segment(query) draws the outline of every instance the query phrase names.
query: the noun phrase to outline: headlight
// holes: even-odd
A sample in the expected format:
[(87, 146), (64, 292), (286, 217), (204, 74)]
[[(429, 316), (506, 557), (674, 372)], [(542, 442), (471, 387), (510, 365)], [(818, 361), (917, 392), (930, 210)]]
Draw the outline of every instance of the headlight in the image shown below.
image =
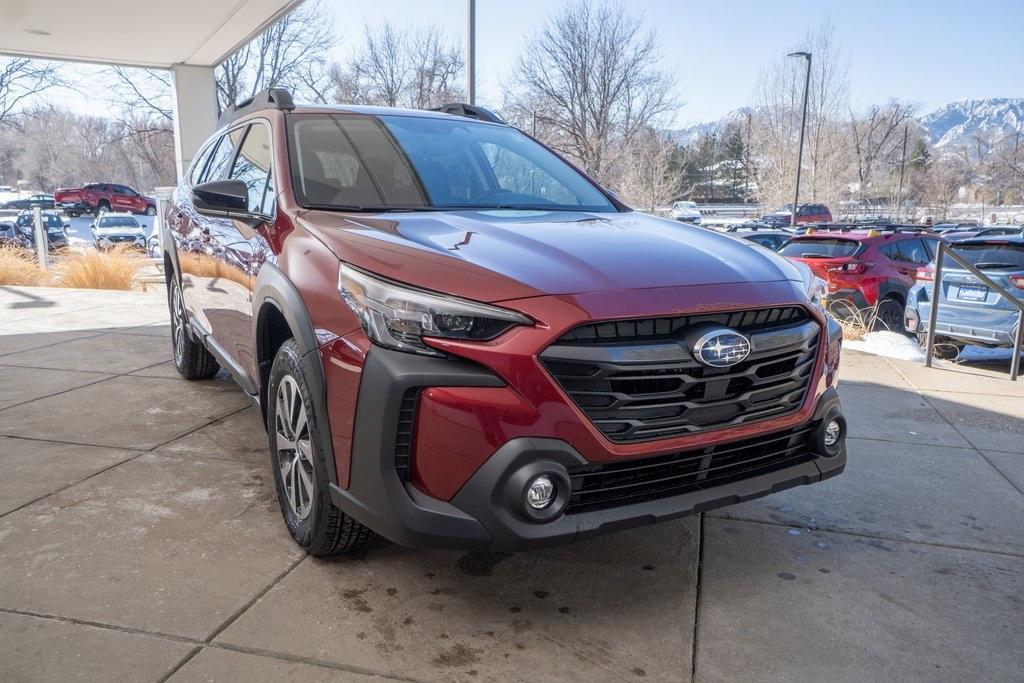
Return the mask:
[(516, 325), (530, 325), (533, 321), (526, 316), (510, 310), (418, 289), (373, 276), (343, 263), (340, 268), (338, 286), (341, 297), (359, 319), (365, 332), (374, 343), (391, 349), (434, 356), (444, 355), (422, 343), (422, 337), (430, 337), (465, 340), (491, 340)]
[(805, 264), (794, 262), (794, 265), (798, 267), (801, 273), (804, 287), (807, 296), (811, 304), (816, 307), (824, 309), (824, 300), (827, 294), (827, 282), (823, 279), (814, 275), (810, 268)]

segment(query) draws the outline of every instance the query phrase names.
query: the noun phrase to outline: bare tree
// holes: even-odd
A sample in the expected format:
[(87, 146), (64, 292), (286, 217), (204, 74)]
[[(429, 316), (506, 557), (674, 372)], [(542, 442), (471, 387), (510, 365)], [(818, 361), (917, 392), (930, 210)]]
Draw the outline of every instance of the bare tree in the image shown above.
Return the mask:
[(255, 39), (225, 60), (217, 69), (217, 85), (219, 104), (222, 110), (264, 89), (275, 87), (286, 87), (304, 94), (308, 83), (319, 83), (321, 78), (326, 78), (328, 66), (326, 56), (336, 43), (332, 20), (319, 1), (314, 0), (303, 4), (269, 27)]
[(508, 107), (521, 123), (528, 114), (523, 110), (538, 98), (544, 102), (548, 131), (545, 141), (580, 163), (584, 169), (603, 182), (608, 182), (617, 157), (626, 151), (632, 138), (640, 132), (659, 125), (666, 114), (675, 107), (673, 79), (661, 70), (656, 32), (644, 30), (642, 19), (628, 13), (624, 4), (575, 0), (558, 9), (528, 41), (529, 47), (518, 56), (513, 69), (514, 89)]
[(345, 69), (336, 69), (332, 73), (336, 96), (342, 102), (425, 108), (464, 98), (459, 83), (464, 70), (464, 63), (461, 48), (457, 41), (448, 38), (439, 25), (428, 25), (415, 30), (402, 28), (390, 22), (385, 22), (379, 25), (364, 27), (364, 43), (360, 50), (353, 54)]
[(0, 127), (10, 124), (12, 117), (23, 104), (27, 104), (30, 99), (46, 90), (65, 84), (60, 66), (54, 63), (25, 58), (0, 58)]
[[(803, 195), (813, 201), (836, 202), (842, 198), (847, 180), (848, 149), (841, 120), (849, 101), (849, 61), (834, 36), (835, 27), (827, 16), (820, 26), (810, 31), (796, 48), (813, 53), (808, 99)], [(783, 57), (762, 71), (755, 86), (750, 127), (751, 157), (757, 160), (754, 170), (761, 201), (772, 206), (791, 201), (795, 176), (805, 71), (803, 62)]]
[(913, 107), (893, 100), (885, 105), (872, 105), (865, 114), (859, 117), (850, 112), (850, 134), (855, 161), (860, 196), (864, 198), (872, 184), (884, 170), (892, 170), (899, 160), (902, 147), (902, 134), (913, 113)]
[(623, 167), (617, 174), (616, 189), (627, 203), (640, 210), (651, 212), (670, 203), (680, 195), (683, 178), (683, 172), (678, 157), (678, 145), (667, 133), (648, 127), (633, 136), (626, 153), (621, 157)]

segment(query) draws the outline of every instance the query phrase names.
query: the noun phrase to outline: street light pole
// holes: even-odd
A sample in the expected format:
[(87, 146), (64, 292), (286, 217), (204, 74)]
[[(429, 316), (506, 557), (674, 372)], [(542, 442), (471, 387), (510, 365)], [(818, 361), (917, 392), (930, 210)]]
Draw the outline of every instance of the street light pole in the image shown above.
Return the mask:
[(467, 55), (466, 65), (467, 79), (467, 96), (469, 104), (475, 105), (476, 96), (475, 87), (475, 72), (476, 14), (476, 4), (475, 0), (468, 0)]
[(791, 227), (795, 227), (798, 207), (802, 162), (809, 91), (809, 87), (811, 71), (811, 53), (802, 51), (791, 53), (786, 56), (793, 57), (802, 57), (806, 59), (806, 70), (800, 133), (799, 141), (794, 201), (792, 206), (791, 219)]
[(902, 221), (904, 213), (902, 204), (903, 190), (906, 162), (906, 157), (908, 137), (908, 126), (905, 124), (902, 150), (899, 183), (896, 208), (899, 213), (899, 220)]

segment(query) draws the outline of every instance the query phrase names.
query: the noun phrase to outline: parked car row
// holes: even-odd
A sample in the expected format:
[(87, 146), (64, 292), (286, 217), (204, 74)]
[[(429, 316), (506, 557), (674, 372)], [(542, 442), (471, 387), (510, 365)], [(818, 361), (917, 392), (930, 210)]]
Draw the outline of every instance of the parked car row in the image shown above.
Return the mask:
[[(15, 209), (0, 209), (0, 244), (11, 245), (27, 248), (35, 248), (35, 219), (34, 212)], [(50, 210), (42, 212), (43, 226), (46, 232), (48, 249), (52, 250), (66, 247), (68, 243), (68, 227), (60, 212)]]
[[(869, 327), (917, 335), (922, 345), (925, 340), (932, 296), (931, 283), (934, 273), (934, 261), (940, 242), (950, 243), (979, 269), (1018, 298), (1024, 298), (1024, 233), (1021, 226), (969, 226), (954, 224), (925, 227), (873, 221), (867, 224), (816, 224), (780, 229), (760, 222), (737, 225), (723, 230), (734, 236), (749, 240), (805, 265), (826, 284), (831, 311), (838, 316), (860, 317)], [(1012, 346), (1018, 308), (967, 271), (948, 261), (944, 269), (937, 329), (939, 354), (954, 356), (968, 343), (992, 346)]]
[(156, 215), (157, 205), (155, 198), (144, 195), (129, 186), (110, 183), (92, 183), (79, 188), (59, 188), (52, 194), (38, 193), (0, 203), (0, 209), (13, 209), (26, 210), (39, 207), (45, 210), (61, 209), (73, 217), (88, 213), (98, 215), (110, 212), (122, 212), (135, 214)]
[[(121, 245), (147, 250), (147, 238), (145, 230), (136, 217), (129, 213), (104, 213), (97, 217), (89, 227), (94, 246), (99, 250)], [(12, 245), (24, 248), (35, 248), (35, 211), (18, 209), (0, 209), (0, 245)], [(69, 221), (60, 210), (46, 210), (42, 212), (43, 226), (47, 233), (49, 250), (68, 247)]]

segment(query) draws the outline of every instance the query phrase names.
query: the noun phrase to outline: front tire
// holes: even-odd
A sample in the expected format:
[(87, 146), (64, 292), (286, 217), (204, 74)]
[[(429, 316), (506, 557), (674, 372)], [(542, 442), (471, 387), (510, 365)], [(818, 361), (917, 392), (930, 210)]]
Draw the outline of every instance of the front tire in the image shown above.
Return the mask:
[(271, 369), (267, 392), (267, 426), (272, 466), (279, 503), (287, 528), (297, 544), (312, 555), (323, 556), (357, 550), (367, 545), (373, 537), (372, 532), (334, 506), (331, 500), (326, 460), (320, 448), (320, 417), (315, 410), (310, 383), (296, 342), (290, 338), (278, 350)]
[(203, 345), (192, 338), (184, 308), (180, 285), (176, 277), (172, 274), (168, 293), (171, 318), (172, 347), (176, 369), (183, 377), (189, 380), (209, 379), (219, 371), (219, 365), (214, 357)]

